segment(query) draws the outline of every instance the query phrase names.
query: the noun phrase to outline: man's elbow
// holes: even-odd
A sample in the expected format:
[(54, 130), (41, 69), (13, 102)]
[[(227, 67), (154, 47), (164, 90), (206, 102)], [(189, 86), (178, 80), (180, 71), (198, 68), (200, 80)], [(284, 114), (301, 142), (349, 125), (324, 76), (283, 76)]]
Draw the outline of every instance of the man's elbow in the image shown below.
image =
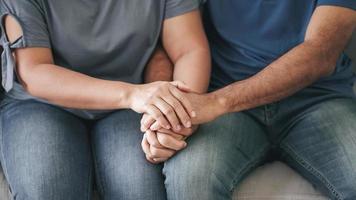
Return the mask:
[(304, 44), (308, 46), (310, 51), (305, 51), (310, 53), (313, 55), (312, 57), (315, 68), (314, 67), (316, 74), (320, 78), (331, 76), (335, 71), (338, 59), (340, 58), (342, 51), (343, 50), (338, 50), (338, 48), (332, 48), (331, 46), (324, 43), (312, 41), (305, 41)]

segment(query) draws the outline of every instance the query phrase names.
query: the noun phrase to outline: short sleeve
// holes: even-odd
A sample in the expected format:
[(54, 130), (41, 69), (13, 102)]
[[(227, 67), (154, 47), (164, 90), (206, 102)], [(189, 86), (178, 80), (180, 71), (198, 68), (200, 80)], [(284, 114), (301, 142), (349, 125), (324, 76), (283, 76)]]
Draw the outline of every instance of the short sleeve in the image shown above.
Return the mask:
[[(13, 88), (15, 77), (14, 78), (15, 62), (12, 54), (12, 50), (16, 48), (37, 47), (45, 47), (50, 48), (50, 42), (48, 30), (45, 20), (44, 13), (39, 3), (35, 0), (0, 0), (0, 17), (1, 35), (0, 44), (3, 48), (3, 52), (1, 56), (1, 63), (2, 85), (4, 89), (8, 92)], [(15, 42), (14, 43), (10, 43), (5, 33), (5, 27), (4, 22), (5, 16), (12, 16), (18, 22), (22, 29), (22, 37)]]
[(165, 15), (165, 17), (166, 19), (181, 15), (194, 10), (199, 9), (201, 0), (166, 0)]
[(325, 5), (330, 5), (344, 7), (349, 8), (355, 10), (356, 10), (356, 0), (318, 0), (318, 6)]

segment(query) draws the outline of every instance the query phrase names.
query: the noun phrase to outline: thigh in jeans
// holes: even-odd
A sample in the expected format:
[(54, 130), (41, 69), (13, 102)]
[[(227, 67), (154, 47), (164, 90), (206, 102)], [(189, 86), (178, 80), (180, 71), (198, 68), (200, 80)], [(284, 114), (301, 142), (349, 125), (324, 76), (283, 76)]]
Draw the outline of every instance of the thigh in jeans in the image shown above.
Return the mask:
[(96, 169), (97, 184), (100, 193), (103, 200), (115, 200), (119, 199), (132, 200), (155, 200), (166, 199), (166, 194), (164, 186), (164, 178), (161, 172), (161, 166), (148, 163), (140, 146), (143, 135), (140, 131), (140, 123), (141, 115), (129, 110), (121, 110), (111, 114), (105, 118), (98, 121), (93, 127), (92, 136), (93, 151)]
[(350, 98), (338, 98), (324, 101), (310, 108), (294, 119), (285, 139), (282, 141), (281, 145), (285, 160), (309, 180), (333, 199), (344, 200), (352, 200), (356, 199), (356, 101)]
[(266, 137), (263, 127), (247, 114), (243, 113), (233, 113), (225, 115), (210, 123), (202, 125), (196, 133), (187, 140), (188, 144), (187, 148), (180, 152), (175, 156), (166, 162), (164, 169), (164, 173), (167, 177), (165, 182), (167, 191), (168, 199), (173, 200), (194, 200), (199, 199), (210, 200), (216, 200), (231, 199), (234, 188), (247, 174), (262, 162), (269, 148), (269, 143)]
[(13, 100), (2, 107), (1, 114), (1, 132), (0, 136), (1, 158), (1, 162), (7, 179), (9, 183), (13, 199), (20, 200), (86, 200), (90, 198), (91, 192), (91, 171), (92, 167), (90, 146), (86, 127), (80, 119), (56, 107), (33, 101), (19, 101)]

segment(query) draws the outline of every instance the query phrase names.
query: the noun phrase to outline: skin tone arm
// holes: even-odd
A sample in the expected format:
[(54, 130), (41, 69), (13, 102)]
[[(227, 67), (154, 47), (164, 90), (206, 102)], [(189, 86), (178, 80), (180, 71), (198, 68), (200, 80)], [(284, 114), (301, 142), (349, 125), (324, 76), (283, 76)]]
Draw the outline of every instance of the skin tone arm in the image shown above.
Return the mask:
[(191, 94), (187, 95), (197, 112), (197, 117), (194, 122), (197, 124), (208, 122), (223, 114), (231, 112), (238, 112), (281, 100), (312, 84), (319, 79), (330, 75), (334, 72), (337, 61), (349, 41), (356, 26), (356, 12), (351, 9), (333, 6), (320, 6), (315, 11), (306, 32), (305, 41), (288, 52), (256, 75), (246, 80), (237, 82), (215, 92), (205, 95), (199, 95)]
[(162, 45), (158, 45), (155, 51), (155, 52), (147, 65), (145, 71), (145, 83), (150, 83), (158, 81), (167, 81), (169, 82), (173, 80), (173, 75), (174, 67), (168, 56), (164, 50), (161, 46)]
[[(17, 66), (16, 71), (20, 81), (28, 92), (32, 95), (46, 100), (54, 104), (70, 108), (106, 110), (109, 109), (124, 109), (129, 108), (140, 113), (147, 113), (154, 117), (159, 122), (162, 127), (169, 128), (177, 126), (180, 121), (172, 122), (165, 119), (175, 118), (178, 114), (182, 121), (189, 122), (191, 117), (194, 116), (190, 102), (184, 97), (182, 92), (177, 88), (185, 89), (185, 85), (179, 82), (170, 83), (166, 82), (159, 82), (141, 85), (135, 85), (122, 82), (97, 79), (80, 73), (75, 72), (54, 64), (52, 52), (49, 48), (24, 48), (20, 49), (15, 49), (14, 54)], [(9, 16), (5, 17), (6, 34), (11, 43), (22, 36), (22, 30), (16, 20)], [(174, 112), (166, 113), (161, 109), (162, 102), (169, 102), (175, 105)], [(172, 52), (178, 54), (186, 54), (180, 49), (176, 49), (172, 48)], [(176, 62), (180, 62), (179, 58)]]
[[(146, 157), (149, 162), (157, 164), (165, 158), (155, 158), (154, 155), (166, 155), (163, 157), (169, 157), (176, 152), (185, 148), (187, 144), (183, 141), (183, 137), (181, 134), (177, 134), (167, 129), (163, 129), (159, 131), (153, 131), (143, 130), (145, 133), (141, 144), (144, 152), (147, 152)], [(174, 68), (173, 64), (168, 57), (168, 56), (161, 46), (159, 45), (147, 66), (145, 72), (145, 82), (148, 83), (159, 81), (172, 81)], [(142, 121), (144, 121), (150, 115), (144, 114)], [(180, 132), (184, 131), (193, 130), (190, 128), (185, 128)], [(169, 132), (169, 134), (161, 132), (164, 130)]]
[[(201, 18), (199, 11), (194, 11), (184, 15), (166, 20), (163, 25), (162, 38), (162, 43), (165, 50), (159, 53), (157, 57), (161, 60), (169, 58), (174, 64), (173, 80), (177, 81), (178, 80), (184, 82), (189, 88), (190, 92), (205, 93), (208, 87), (210, 77), (211, 67), (210, 52), (207, 40), (204, 31)], [(142, 121), (146, 122), (142, 126), (142, 130), (146, 131), (150, 126), (152, 130), (157, 130), (162, 127), (157, 123), (153, 124), (155, 121), (151, 116)], [(181, 49), (182, 52), (188, 52), (182, 58), (182, 54), (177, 53), (174, 49)], [(180, 127), (176, 127), (175, 131), (181, 131)], [(190, 128), (191, 124), (186, 124), (186, 127)], [(184, 40), (182, 40), (182, 35), (184, 35)], [(166, 56), (164, 56), (165, 52), (167, 52)], [(162, 62), (169, 62), (167, 61), (159, 61)]]
[[(329, 75), (335, 70), (335, 66), (338, 58), (348, 42), (356, 25), (356, 20), (355, 11), (346, 8), (327, 6), (319, 6), (314, 13), (308, 28), (305, 38), (305, 42), (297, 46), (258, 74), (246, 80), (238, 82), (212, 93), (202, 95), (191, 93), (186, 95), (193, 105), (197, 113), (194, 123), (199, 124), (211, 121), (223, 114), (231, 112), (237, 112), (277, 101), (289, 96), (306, 87), (321, 78)], [(151, 144), (157, 143), (157, 141), (152, 141)]]
[[(199, 11), (195, 11), (185, 15), (167, 20), (164, 23), (162, 35), (162, 42), (169, 56), (170, 57), (164, 56), (165, 52), (157, 52), (158, 55), (153, 57), (151, 61), (155, 67), (150, 68), (150, 63), (148, 69), (156, 72), (155, 68), (162, 70), (161, 77), (152, 74), (148, 71), (145, 73), (153, 77), (153, 81), (158, 80), (154, 78), (165, 79), (170, 78), (169, 70), (173, 68), (170, 64), (170, 59), (175, 63), (173, 75), (174, 80), (178, 80), (184, 82), (189, 87), (191, 92), (202, 93), (206, 92), (210, 77), (210, 52), (207, 40), (203, 30)], [(142, 128), (146, 133), (142, 142), (142, 146), (148, 160), (154, 163), (162, 162), (173, 155), (176, 151), (180, 150), (186, 146), (181, 135), (186, 135), (190, 134), (196, 130), (196, 126), (189, 128), (181, 128), (183, 129), (174, 131), (165, 129), (155, 123), (157, 128), (155, 131), (147, 130), (149, 128)], [(184, 59), (182, 59), (181, 55), (174, 53), (171, 48), (185, 49), (185, 51), (190, 51), (190, 53), (186, 55)], [(149, 120), (151, 125), (155, 120), (148, 115), (144, 115), (142, 121)], [(181, 35), (184, 35), (184, 40), (181, 39)], [(152, 82), (152, 77), (147, 79)], [(179, 60), (181, 62), (175, 62)]]

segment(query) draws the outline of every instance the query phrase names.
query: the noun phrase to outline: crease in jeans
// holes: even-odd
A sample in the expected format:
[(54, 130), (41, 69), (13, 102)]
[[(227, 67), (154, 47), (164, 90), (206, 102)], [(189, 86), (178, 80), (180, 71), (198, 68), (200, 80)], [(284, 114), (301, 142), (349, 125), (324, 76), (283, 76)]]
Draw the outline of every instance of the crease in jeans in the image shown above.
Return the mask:
[(266, 147), (261, 150), (258, 154), (260, 155), (258, 156), (250, 162), (247, 163), (240, 172), (241, 173), (237, 173), (235, 177), (234, 177), (229, 189), (229, 190), (231, 194), (232, 195), (237, 185), (241, 180), (243, 178), (248, 175), (248, 172), (250, 172), (261, 164), (265, 159), (268, 155), (269, 147), (268, 144)]
[(287, 145), (283, 144), (281, 144), (281, 148), (285, 151), (286, 151), (288, 156), (290, 157), (295, 161), (302, 167), (308, 171), (311, 174), (322, 183), (337, 200), (342, 200), (343, 198), (343, 196), (339, 193), (341, 192), (336, 191), (335, 186), (334, 186), (316, 169), (309, 163), (301, 157), (291, 148)]
[(96, 181), (96, 185), (98, 188), (99, 195), (100, 197), (105, 199), (104, 196), (105, 193), (104, 184), (103, 176), (100, 175), (100, 173), (98, 165), (97, 156), (95, 152), (95, 148), (96, 148), (94, 143), (92, 143), (92, 149), (93, 161), (95, 168), (94, 166)]

